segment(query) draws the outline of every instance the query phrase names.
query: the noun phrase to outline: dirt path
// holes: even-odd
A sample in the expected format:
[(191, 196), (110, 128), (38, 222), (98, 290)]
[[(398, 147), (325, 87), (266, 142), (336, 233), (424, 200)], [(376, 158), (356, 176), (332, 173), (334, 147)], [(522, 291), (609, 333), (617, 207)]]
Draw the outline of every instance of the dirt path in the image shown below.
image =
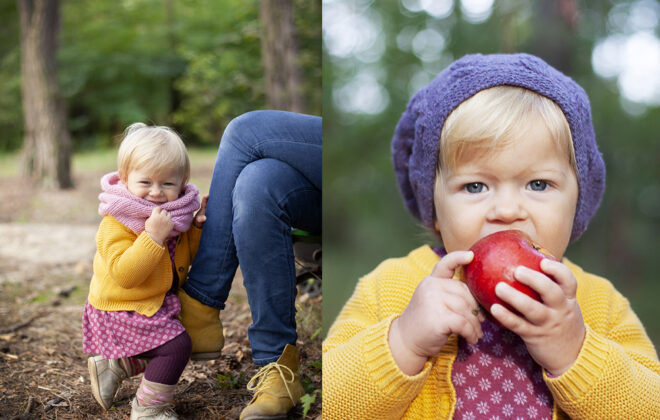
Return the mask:
[[(82, 352), (80, 321), (91, 275), (91, 264), (95, 248), (94, 237), (98, 223), (90, 223), (89, 212), (70, 210), (66, 214), (85, 214), (87, 219), (73, 218), (64, 223), (17, 223), (0, 205), (1, 221), (10, 223), (0, 223), (0, 343), (0, 418), (17, 419), (50, 418), (74, 419), (91, 418), (127, 418), (130, 412), (129, 404), (139, 382), (139, 377), (124, 382), (112, 411), (104, 412), (91, 396), (85, 356)], [(227, 343), (219, 360), (208, 362), (189, 362), (177, 387), (176, 410), (183, 418), (206, 419), (237, 418), (242, 408), (252, 398), (245, 386), (256, 370), (251, 361), (247, 330), (251, 320), (244, 288), (238, 275), (222, 316)], [(299, 342), (304, 386), (309, 394), (308, 398), (316, 397), (307, 415), (312, 418), (320, 416), (321, 406), (317, 390), (321, 390), (321, 364), (320, 335), (316, 334), (321, 324), (321, 299), (302, 295), (297, 298)], [(52, 221), (53, 215), (29, 198), (13, 190), (14, 198), (22, 201), (26, 211), (41, 215), (35, 219)], [(62, 203), (77, 206), (78, 194), (87, 194), (84, 187), (81, 192), (50, 193)], [(302, 418), (303, 406), (299, 405), (289, 418)], [(6, 198), (12, 195), (4, 190), (0, 179), (0, 197)]]

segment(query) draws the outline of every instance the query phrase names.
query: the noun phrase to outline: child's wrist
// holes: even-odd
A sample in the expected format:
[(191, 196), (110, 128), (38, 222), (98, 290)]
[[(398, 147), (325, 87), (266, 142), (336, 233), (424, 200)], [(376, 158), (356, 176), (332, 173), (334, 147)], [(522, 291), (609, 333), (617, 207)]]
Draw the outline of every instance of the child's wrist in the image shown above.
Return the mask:
[(424, 366), (428, 359), (428, 357), (420, 356), (408, 348), (405, 344), (404, 340), (401, 336), (398, 322), (400, 318), (395, 318), (391, 324), (388, 336), (388, 344), (390, 348), (390, 351), (396, 364), (403, 373), (409, 376), (414, 376), (423, 370)]
[(545, 369), (546, 375), (551, 378), (556, 378), (560, 376), (567, 371), (573, 366), (574, 362), (568, 366), (562, 369), (552, 369), (554, 370)]
[(164, 240), (164, 238), (162, 238), (162, 239), (151, 233), (147, 231), (144, 232), (154, 241), (154, 242), (160, 246), (163, 246)]

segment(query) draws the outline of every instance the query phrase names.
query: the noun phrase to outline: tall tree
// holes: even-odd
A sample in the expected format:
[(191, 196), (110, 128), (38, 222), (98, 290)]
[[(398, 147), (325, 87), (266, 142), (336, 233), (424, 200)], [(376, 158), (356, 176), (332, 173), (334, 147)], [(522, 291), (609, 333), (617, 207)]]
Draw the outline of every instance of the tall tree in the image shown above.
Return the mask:
[(293, 0), (261, 0), (259, 14), (260, 18), (262, 54), (266, 84), (266, 92), (267, 104), (269, 108), (300, 112), (304, 112), (304, 103), (301, 91), (301, 74), (298, 57), (298, 47), (293, 17)]
[(23, 174), (39, 180), (42, 185), (49, 187), (55, 186), (55, 181), (60, 189), (73, 187), (70, 170), (71, 162), (71, 141), (66, 122), (66, 113), (64, 103), (58, 88), (56, 65), (57, 36), (59, 29), (59, 0), (17, 0), (20, 18), (21, 49), (22, 94), (24, 117), (24, 141), (22, 153), (22, 162)]

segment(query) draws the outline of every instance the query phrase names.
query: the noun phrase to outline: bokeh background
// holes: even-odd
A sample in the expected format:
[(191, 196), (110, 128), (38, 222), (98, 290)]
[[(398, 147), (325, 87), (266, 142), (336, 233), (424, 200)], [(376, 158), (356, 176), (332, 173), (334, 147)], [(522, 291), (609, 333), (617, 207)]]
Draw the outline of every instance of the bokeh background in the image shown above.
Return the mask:
[[(193, 0), (63, 0), (59, 2), (59, 32), (55, 34), (57, 77), (57, 90), (66, 107), (67, 126), (72, 139), (74, 152), (115, 145), (116, 137), (131, 122), (141, 121), (174, 126), (182, 135), (188, 144), (216, 146), (225, 125), (234, 117), (250, 110), (268, 108), (263, 48), (270, 46), (260, 16), (260, 2), (256, 0), (197, 1)], [(16, 1), (2, 0), (0, 6), (0, 152), (15, 151), (22, 147), (24, 130), (21, 100), (21, 48), (19, 14)], [(317, 115), (321, 113), (320, 1), (289, 0), (278, 3), (292, 8), (298, 78), (300, 85), (296, 88), (305, 101), (298, 111)]]
[[(116, 169), (116, 150), (125, 127), (135, 121), (170, 126), (179, 132), (188, 147), (191, 163), (191, 181), (206, 195), (221, 135), (230, 119), (255, 109), (277, 109), (321, 115), (321, 0), (0, 0), (0, 418), (93, 418), (126, 419), (139, 378), (123, 383), (112, 410), (104, 412), (90, 393), (86, 356), (82, 351), (80, 321), (89, 286), (95, 249), (94, 236), (101, 218), (97, 211), (101, 175)], [(237, 418), (253, 394), (245, 387), (258, 368), (253, 364), (246, 330), (252, 321), (239, 269), (222, 317), (226, 342), (221, 359), (209, 362), (190, 362), (179, 382), (175, 410), (184, 418), (204, 419)], [(306, 393), (290, 418), (320, 417), (321, 410), (321, 298), (300, 292), (296, 302), (302, 381)]]
[(590, 96), (597, 140), (607, 166), (607, 186), (602, 205), (585, 234), (568, 248), (566, 255), (587, 270), (609, 278), (629, 300), (656, 345), (660, 349), (660, 282), (657, 277), (660, 270), (660, 97), (660, 45), (659, 32), (660, 4), (655, 0), (617, 0), (591, 2), (572, 0), (408, 0), (386, 1), (356, 0), (323, 0), (324, 225), (324, 304), (323, 321), (325, 333), (350, 295), (359, 277), (371, 271), (382, 259), (404, 255), (412, 249), (434, 240), (405, 210), (397, 190), (390, 158), (390, 143), (394, 128), (410, 96), (456, 58), (468, 53), (529, 52), (539, 56), (577, 81)]

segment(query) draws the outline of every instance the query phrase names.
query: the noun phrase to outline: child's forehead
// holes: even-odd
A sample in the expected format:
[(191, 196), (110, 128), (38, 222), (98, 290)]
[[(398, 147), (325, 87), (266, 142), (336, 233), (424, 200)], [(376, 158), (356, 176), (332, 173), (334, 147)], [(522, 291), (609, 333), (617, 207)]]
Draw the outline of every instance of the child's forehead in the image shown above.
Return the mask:
[(177, 168), (164, 167), (152, 166), (142, 166), (130, 170), (129, 174), (133, 174), (134, 176), (143, 177), (166, 179), (167, 178), (183, 178), (183, 171)]
[(538, 165), (542, 164), (546, 167), (551, 167), (558, 164), (571, 164), (570, 153), (562, 143), (551, 134), (544, 124), (539, 123), (519, 132), (510, 133), (497, 139), (488, 139), (458, 142), (451, 158), (445, 163), (445, 167), (448, 171), (455, 172), (466, 167), (482, 166), (487, 162), (503, 161), (512, 166), (523, 165)]

